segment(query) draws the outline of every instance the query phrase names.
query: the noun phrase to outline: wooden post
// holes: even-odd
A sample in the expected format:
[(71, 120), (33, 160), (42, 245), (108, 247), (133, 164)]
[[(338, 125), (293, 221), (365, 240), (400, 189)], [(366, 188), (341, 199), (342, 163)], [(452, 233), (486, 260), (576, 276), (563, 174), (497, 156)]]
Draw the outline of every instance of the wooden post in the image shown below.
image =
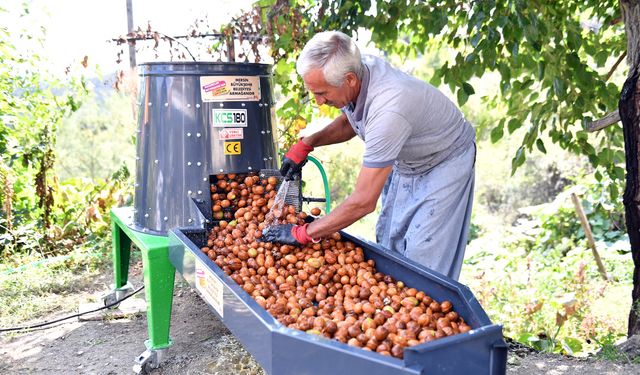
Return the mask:
[(590, 226), (581, 204), (578, 198), (575, 193), (571, 193), (571, 198), (573, 202), (580, 220), (583, 229), (587, 238), (589, 246), (591, 249), (597, 265), (599, 272), (604, 280), (607, 281), (608, 277), (604, 266), (597, 250), (596, 246)]
[[(132, 0), (126, 0), (127, 18), (128, 32), (130, 33), (134, 31), (133, 28), (132, 2)], [(128, 41), (129, 50), (129, 54), (130, 66), (133, 70), (136, 66), (136, 58), (135, 41)]]
[(233, 32), (231, 31), (226, 37), (227, 52), (228, 62), (235, 62), (235, 49), (234, 42), (235, 44)]

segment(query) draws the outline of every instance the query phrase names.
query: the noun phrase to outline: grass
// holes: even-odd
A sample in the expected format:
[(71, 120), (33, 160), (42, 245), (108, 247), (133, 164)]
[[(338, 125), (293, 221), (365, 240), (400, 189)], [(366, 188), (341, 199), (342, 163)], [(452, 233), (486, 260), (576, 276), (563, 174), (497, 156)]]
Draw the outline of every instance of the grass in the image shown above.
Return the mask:
[(595, 340), (600, 347), (600, 350), (595, 356), (596, 359), (606, 361), (618, 362), (622, 363), (622, 362), (634, 364), (640, 364), (640, 356), (636, 356), (631, 359), (628, 355), (617, 348), (617, 341), (615, 335), (607, 335), (599, 341)]
[(69, 256), (53, 258), (45, 262), (38, 256), (14, 256), (10, 260), (6, 259), (0, 264), (0, 303), (3, 307), (0, 311), (0, 327), (5, 328), (24, 325), (54, 312), (64, 312), (71, 311), (77, 308), (80, 298), (84, 296), (88, 288), (96, 283), (96, 279), (108, 283), (105, 270), (110, 267), (110, 256), (104, 249), (96, 251), (80, 247), (71, 252)]

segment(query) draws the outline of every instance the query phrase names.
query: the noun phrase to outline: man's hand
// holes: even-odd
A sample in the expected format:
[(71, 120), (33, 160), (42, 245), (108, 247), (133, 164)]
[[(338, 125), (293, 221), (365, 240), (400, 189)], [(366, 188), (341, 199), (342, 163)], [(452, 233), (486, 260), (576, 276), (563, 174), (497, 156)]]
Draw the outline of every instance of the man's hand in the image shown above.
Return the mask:
[(314, 149), (313, 147), (308, 145), (301, 140), (300, 140), (290, 148), (290, 150), (285, 154), (280, 171), (281, 175), (285, 177), (286, 180), (293, 180), (296, 175), (300, 174), (302, 168), (306, 162), (308, 154)]
[(289, 224), (272, 226), (264, 230), (260, 239), (265, 242), (273, 242), (301, 247), (313, 241), (313, 239), (307, 234), (306, 229), (308, 224), (300, 225)]
[(313, 222), (307, 232), (311, 236), (315, 238), (322, 238), (347, 227), (361, 218), (375, 210), (377, 201), (383, 189), (385, 183), (393, 167), (391, 166), (380, 168), (369, 168), (363, 166), (358, 177), (355, 188), (351, 194), (337, 207), (325, 216)]

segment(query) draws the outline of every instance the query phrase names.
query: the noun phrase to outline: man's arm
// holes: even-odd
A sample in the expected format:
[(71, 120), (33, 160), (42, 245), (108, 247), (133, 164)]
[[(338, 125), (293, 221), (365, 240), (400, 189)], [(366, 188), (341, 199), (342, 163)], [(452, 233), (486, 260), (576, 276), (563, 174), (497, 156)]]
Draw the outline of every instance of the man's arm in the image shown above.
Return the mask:
[(308, 225), (307, 230), (307, 234), (313, 238), (318, 238), (327, 236), (337, 231), (345, 228), (366, 215), (374, 211), (379, 197), (386, 181), (391, 171), (392, 166), (381, 168), (372, 168), (362, 167), (358, 177), (354, 191), (345, 201), (323, 218), (316, 220)]
[(347, 141), (354, 137), (356, 134), (349, 122), (346, 115), (343, 113), (328, 125), (321, 130), (309, 136), (303, 138), (304, 143), (310, 146), (315, 147), (339, 143)]

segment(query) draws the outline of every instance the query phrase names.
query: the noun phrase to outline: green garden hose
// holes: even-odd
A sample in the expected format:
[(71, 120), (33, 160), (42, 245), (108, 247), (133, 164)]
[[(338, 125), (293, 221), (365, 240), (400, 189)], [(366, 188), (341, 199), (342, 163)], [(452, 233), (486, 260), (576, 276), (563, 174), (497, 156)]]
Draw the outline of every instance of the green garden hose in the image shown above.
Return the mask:
[(325, 214), (329, 214), (331, 205), (330, 195), (330, 191), (327, 176), (325, 171), (321, 163), (315, 158), (309, 155), (308, 159), (315, 164), (319, 171), (321, 175), (323, 182), (325, 194), (325, 202), (326, 206), (325, 210)]

